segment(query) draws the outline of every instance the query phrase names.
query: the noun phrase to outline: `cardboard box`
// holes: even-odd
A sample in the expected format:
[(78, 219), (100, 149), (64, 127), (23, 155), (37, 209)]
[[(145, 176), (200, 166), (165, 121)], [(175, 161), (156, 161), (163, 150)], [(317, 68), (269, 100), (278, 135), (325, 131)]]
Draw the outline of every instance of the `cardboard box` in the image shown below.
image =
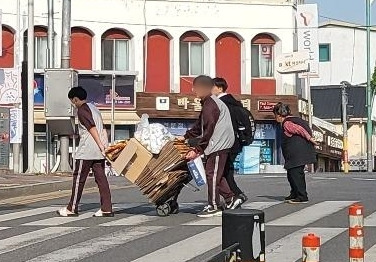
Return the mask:
[(127, 144), (119, 156), (115, 161), (111, 163), (115, 171), (119, 174), (124, 174), (127, 179), (131, 182), (134, 183), (150, 161), (152, 158), (154, 156), (135, 139), (133, 137)]

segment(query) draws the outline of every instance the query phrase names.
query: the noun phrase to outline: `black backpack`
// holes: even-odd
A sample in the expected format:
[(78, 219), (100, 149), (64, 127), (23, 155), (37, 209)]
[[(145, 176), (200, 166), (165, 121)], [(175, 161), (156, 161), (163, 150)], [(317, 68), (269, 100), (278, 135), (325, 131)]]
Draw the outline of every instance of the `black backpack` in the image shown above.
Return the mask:
[(254, 118), (251, 113), (250, 111), (249, 111), (245, 108), (241, 106), (233, 106), (231, 109), (234, 130), (235, 134), (239, 140), (241, 146), (249, 146), (254, 141), (254, 137), (256, 129)]

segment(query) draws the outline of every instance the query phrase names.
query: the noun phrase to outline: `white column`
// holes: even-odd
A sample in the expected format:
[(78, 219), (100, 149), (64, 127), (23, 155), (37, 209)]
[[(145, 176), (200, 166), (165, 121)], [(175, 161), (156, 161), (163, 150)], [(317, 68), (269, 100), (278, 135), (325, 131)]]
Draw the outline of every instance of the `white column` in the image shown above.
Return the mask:
[(242, 63), (245, 69), (241, 70), (245, 73), (242, 77), (244, 83), (242, 81), (242, 88), (241, 90), (242, 94), (251, 94), (251, 79), (252, 81), (251, 72), (251, 43), (252, 39), (250, 38), (245, 38), (243, 45), (244, 53), (242, 60)]
[(216, 77), (216, 40), (215, 36), (210, 36), (209, 40), (208, 41), (209, 46), (208, 55), (208, 62), (207, 66), (208, 70), (206, 72), (212, 77)]
[(171, 51), (171, 57), (170, 59), (172, 64), (171, 69), (171, 74), (170, 72), (171, 78), (171, 84), (172, 82), (171, 88), (174, 93), (180, 93), (180, 35), (174, 35), (172, 40), (171, 41), (172, 50)]
[(140, 92), (144, 91), (144, 83), (143, 79), (144, 75), (144, 62), (143, 45), (144, 47), (143, 39), (143, 35), (135, 35), (132, 40), (132, 43), (130, 49), (130, 67), (131, 71), (135, 71), (138, 72), (137, 78), (137, 82), (136, 91)]
[(101, 70), (101, 59), (102, 55), (101, 44), (101, 39), (102, 37), (100, 33), (99, 35), (95, 35), (93, 39), (93, 47), (92, 47), (94, 51), (93, 54), (93, 59), (92, 57), (93, 63), (93, 70)]

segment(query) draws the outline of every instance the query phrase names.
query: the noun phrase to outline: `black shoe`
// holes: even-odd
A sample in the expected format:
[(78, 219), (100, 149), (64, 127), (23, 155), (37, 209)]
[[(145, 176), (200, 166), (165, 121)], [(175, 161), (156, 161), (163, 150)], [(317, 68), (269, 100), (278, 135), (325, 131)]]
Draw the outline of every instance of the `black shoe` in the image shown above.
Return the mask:
[(291, 194), (289, 196), (285, 197), (284, 201), (285, 199), (285, 202), (287, 202), (296, 198), (297, 197)]
[(287, 203), (294, 204), (303, 204), (308, 203), (308, 199), (294, 198), (296, 199), (292, 199), (288, 201), (287, 202)]

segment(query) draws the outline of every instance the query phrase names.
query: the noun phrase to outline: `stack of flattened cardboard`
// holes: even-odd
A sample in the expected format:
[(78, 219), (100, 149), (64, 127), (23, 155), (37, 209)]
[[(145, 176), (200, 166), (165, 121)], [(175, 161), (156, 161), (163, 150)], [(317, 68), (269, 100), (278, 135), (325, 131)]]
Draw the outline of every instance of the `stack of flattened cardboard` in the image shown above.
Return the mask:
[(166, 144), (161, 151), (159, 155), (155, 156), (149, 163), (137, 179), (135, 183), (139, 186), (141, 191), (150, 198), (150, 201), (157, 204), (162, 203), (179, 194), (183, 184), (188, 182), (190, 178), (187, 168), (185, 157), (190, 148), (182, 142), (174, 141)]

